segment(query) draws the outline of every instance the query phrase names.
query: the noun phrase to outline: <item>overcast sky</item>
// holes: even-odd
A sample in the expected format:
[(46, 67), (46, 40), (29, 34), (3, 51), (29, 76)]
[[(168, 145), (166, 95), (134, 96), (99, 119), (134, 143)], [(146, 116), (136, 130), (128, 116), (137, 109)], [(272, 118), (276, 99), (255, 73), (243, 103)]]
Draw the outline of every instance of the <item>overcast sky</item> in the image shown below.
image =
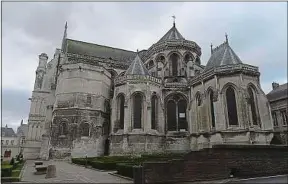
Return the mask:
[(83, 3), (57, 2), (2, 2), (2, 9), (2, 93), (3, 97), (2, 126), (6, 124), (16, 129), (22, 119), (27, 123), (30, 104), (28, 100), (31, 96), (35, 78), (35, 73), (38, 63), (38, 55), (43, 52), (47, 53), (50, 61), (56, 48), (60, 48), (65, 22), (68, 21), (68, 38), (136, 51), (146, 49), (159, 40), (172, 26), (172, 15), (176, 15), (176, 27), (185, 38), (196, 42), (202, 49), (201, 64), (206, 64), (210, 54), (210, 44), (217, 46), (225, 41), (225, 31), (229, 38), (229, 43), (244, 63), (258, 66), (261, 73), (261, 86), (267, 94), (271, 89), (271, 83), (275, 81), (281, 83), (287, 82), (287, 2), (259, 2), (255, 3), (249, 2), (214, 2), (199, 3), (195, 2), (147, 2), (143, 3), (129, 2), (88, 2)]

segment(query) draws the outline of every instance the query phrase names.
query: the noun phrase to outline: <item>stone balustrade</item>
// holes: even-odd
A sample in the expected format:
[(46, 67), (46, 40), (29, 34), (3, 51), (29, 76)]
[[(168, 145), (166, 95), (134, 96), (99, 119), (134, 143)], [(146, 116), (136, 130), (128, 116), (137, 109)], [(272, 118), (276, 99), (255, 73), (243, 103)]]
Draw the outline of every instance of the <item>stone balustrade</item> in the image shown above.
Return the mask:
[(194, 84), (206, 79), (214, 75), (221, 74), (230, 73), (234, 73), (238, 71), (249, 72), (249, 73), (259, 75), (259, 68), (251, 65), (240, 63), (242, 64), (231, 65), (227, 65), (221, 66), (214, 68), (212, 68), (191, 79), (190, 84)]
[(123, 76), (115, 78), (114, 83), (116, 85), (120, 85), (127, 82), (127, 81), (131, 81), (148, 82), (154, 82), (159, 84), (161, 83), (161, 79), (153, 77), (153, 76), (136, 75), (126, 75), (124, 76)]

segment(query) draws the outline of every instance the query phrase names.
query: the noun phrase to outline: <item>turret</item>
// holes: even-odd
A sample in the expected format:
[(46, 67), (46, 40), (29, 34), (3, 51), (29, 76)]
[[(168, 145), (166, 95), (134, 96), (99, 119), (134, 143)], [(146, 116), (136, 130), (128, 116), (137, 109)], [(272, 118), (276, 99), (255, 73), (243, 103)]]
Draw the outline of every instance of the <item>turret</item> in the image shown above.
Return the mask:
[(41, 53), (39, 56), (39, 64), (37, 70), (40, 69), (44, 69), (45, 70), (47, 64), (48, 58), (47, 54), (45, 53)]
[(39, 62), (36, 72), (36, 77), (34, 86), (34, 90), (41, 90), (43, 82), (44, 75), (46, 70), (47, 60), (48, 62), (48, 57), (46, 53), (41, 53), (39, 56)]

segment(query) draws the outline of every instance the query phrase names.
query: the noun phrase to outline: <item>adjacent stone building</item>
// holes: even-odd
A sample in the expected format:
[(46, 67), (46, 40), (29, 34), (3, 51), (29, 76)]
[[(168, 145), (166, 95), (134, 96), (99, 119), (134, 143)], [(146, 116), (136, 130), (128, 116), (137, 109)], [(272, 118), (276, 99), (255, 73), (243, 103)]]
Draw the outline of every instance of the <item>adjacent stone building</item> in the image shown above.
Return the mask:
[(57, 49), (52, 59), (48, 63), (48, 57), (44, 52), (39, 57), (39, 64), (37, 69), (34, 89), (32, 93), (28, 136), (24, 151), (24, 158), (44, 158), (55, 157), (59, 158), (68, 156), (79, 157), (88, 156), (134, 154), (157, 152), (180, 152), (192, 150), (197, 150), (217, 144), (269, 144), (273, 136), (273, 127), (269, 103), (260, 85), (258, 67), (244, 64), (232, 49), (226, 35), (226, 41), (215, 48), (211, 48), (211, 56), (206, 66), (201, 64), (201, 48), (193, 41), (184, 38), (177, 29), (175, 23), (172, 27), (161, 39), (146, 50), (136, 52), (69, 39), (67, 37), (67, 25), (66, 23), (61, 49)]
[(3, 158), (5, 160), (9, 160), (19, 154), (23, 152), (23, 147), (25, 143), (25, 139), (27, 135), (27, 132), (28, 128), (27, 124), (23, 124), (23, 120), (22, 120), (20, 125), (17, 130), (17, 133), (15, 134), (14, 130), (6, 125), (5, 127), (1, 127), (1, 158)]
[(270, 91), (267, 95), (267, 97), (270, 103), (273, 120), (274, 129), (275, 133), (275, 137), (273, 139), (271, 143), (274, 144), (288, 144), (288, 134), (287, 122), (288, 120), (287, 116), (288, 110), (288, 91), (287, 87), (288, 87), (287, 83), (285, 84), (279, 85), (278, 83), (274, 82), (272, 84), (272, 91)]

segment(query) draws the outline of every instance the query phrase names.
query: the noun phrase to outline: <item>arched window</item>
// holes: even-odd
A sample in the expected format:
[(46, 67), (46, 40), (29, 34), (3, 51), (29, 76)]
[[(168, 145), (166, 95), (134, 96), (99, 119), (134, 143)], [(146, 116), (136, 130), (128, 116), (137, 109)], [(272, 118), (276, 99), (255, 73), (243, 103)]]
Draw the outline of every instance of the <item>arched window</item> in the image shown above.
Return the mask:
[(172, 66), (172, 74), (173, 76), (177, 76), (178, 74), (178, 62), (179, 56), (175, 53), (174, 53), (169, 57), (171, 58)]
[(74, 124), (71, 128), (71, 139), (74, 140), (76, 139), (77, 135), (77, 126), (75, 125)]
[(157, 123), (158, 106), (158, 100), (156, 95), (153, 95), (151, 99), (151, 129), (156, 129)]
[(150, 68), (154, 66), (154, 64), (153, 60), (150, 60), (148, 64), (148, 68)]
[(175, 94), (171, 96), (170, 96), (167, 102), (167, 108), (166, 112), (167, 120), (167, 127), (168, 131), (174, 131), (187, 130), (187, 125), (186, 114), (187, 102), (181, 95)]
[(184, 59), (185, 63), (188, 63), (189, 61), (193, 61), (194, 59), (193, 55), (190, 53), (189, 53), (185, 55)]
[(212, 89), (209, 93), (210, 106), (210, 110), (211, 122), (213, 129), (215, 126), (215, 118), (214, 109), (213, 94), (214, 96)]
[(90, 134), (90, 127), (88, 123), (82, 123), (81, 126), (81, 135), (83, 136), (87, 136), (87, 138)]
[(124, 129), (124, 111), (125, 113), (124, 108), (125, 98), (123, 94), (120, 94), (118, 97), (118, 110), (117, 108), (118, 112), (119, 128), (122, 129)]
[(133, 117), (133, 124), (134, 129), (139, 129), (141, 128), (142, 112), (142, 108), (143, 110), (142, 106), (143, 104), (142, 95), (140, 93), (136, 93), (133, 97), (133, 112), (134, 110)]
[(234, 89), (232, 87), (228, 87), (226, 91), (226, 97), (227, 109), (228, 113), (229, 125), (238, 125), (238, 124), (237, 107), (235, 93)]
[(159, 56), (161, 57), (158, 57), (156, 61), (158, 62), (156, 63), (161, 62), (163, 65), (165, 61), (165, 57), (163, 56)]
[(201, 99), (201, 95), (198, 93), (196, 96), (196, 102), (197, 106), (201, 106), (202, 100)]
[(255, 96), (251, 87), (249, 87), (248, 90), (249, 98), (249, 102), (251, 109), (252, 117), (253, 125), (257, 125), (258, 123), (256, 111)]
[(60, 125), (60, 135), (65, 135), (69, 132), (67, 130), (68, 126), (67, 128), (67, 123), (66, 122), (62, 122)]
[(201, 64), (200, 58), (197, 56), (195, 63), (199, 65)]

